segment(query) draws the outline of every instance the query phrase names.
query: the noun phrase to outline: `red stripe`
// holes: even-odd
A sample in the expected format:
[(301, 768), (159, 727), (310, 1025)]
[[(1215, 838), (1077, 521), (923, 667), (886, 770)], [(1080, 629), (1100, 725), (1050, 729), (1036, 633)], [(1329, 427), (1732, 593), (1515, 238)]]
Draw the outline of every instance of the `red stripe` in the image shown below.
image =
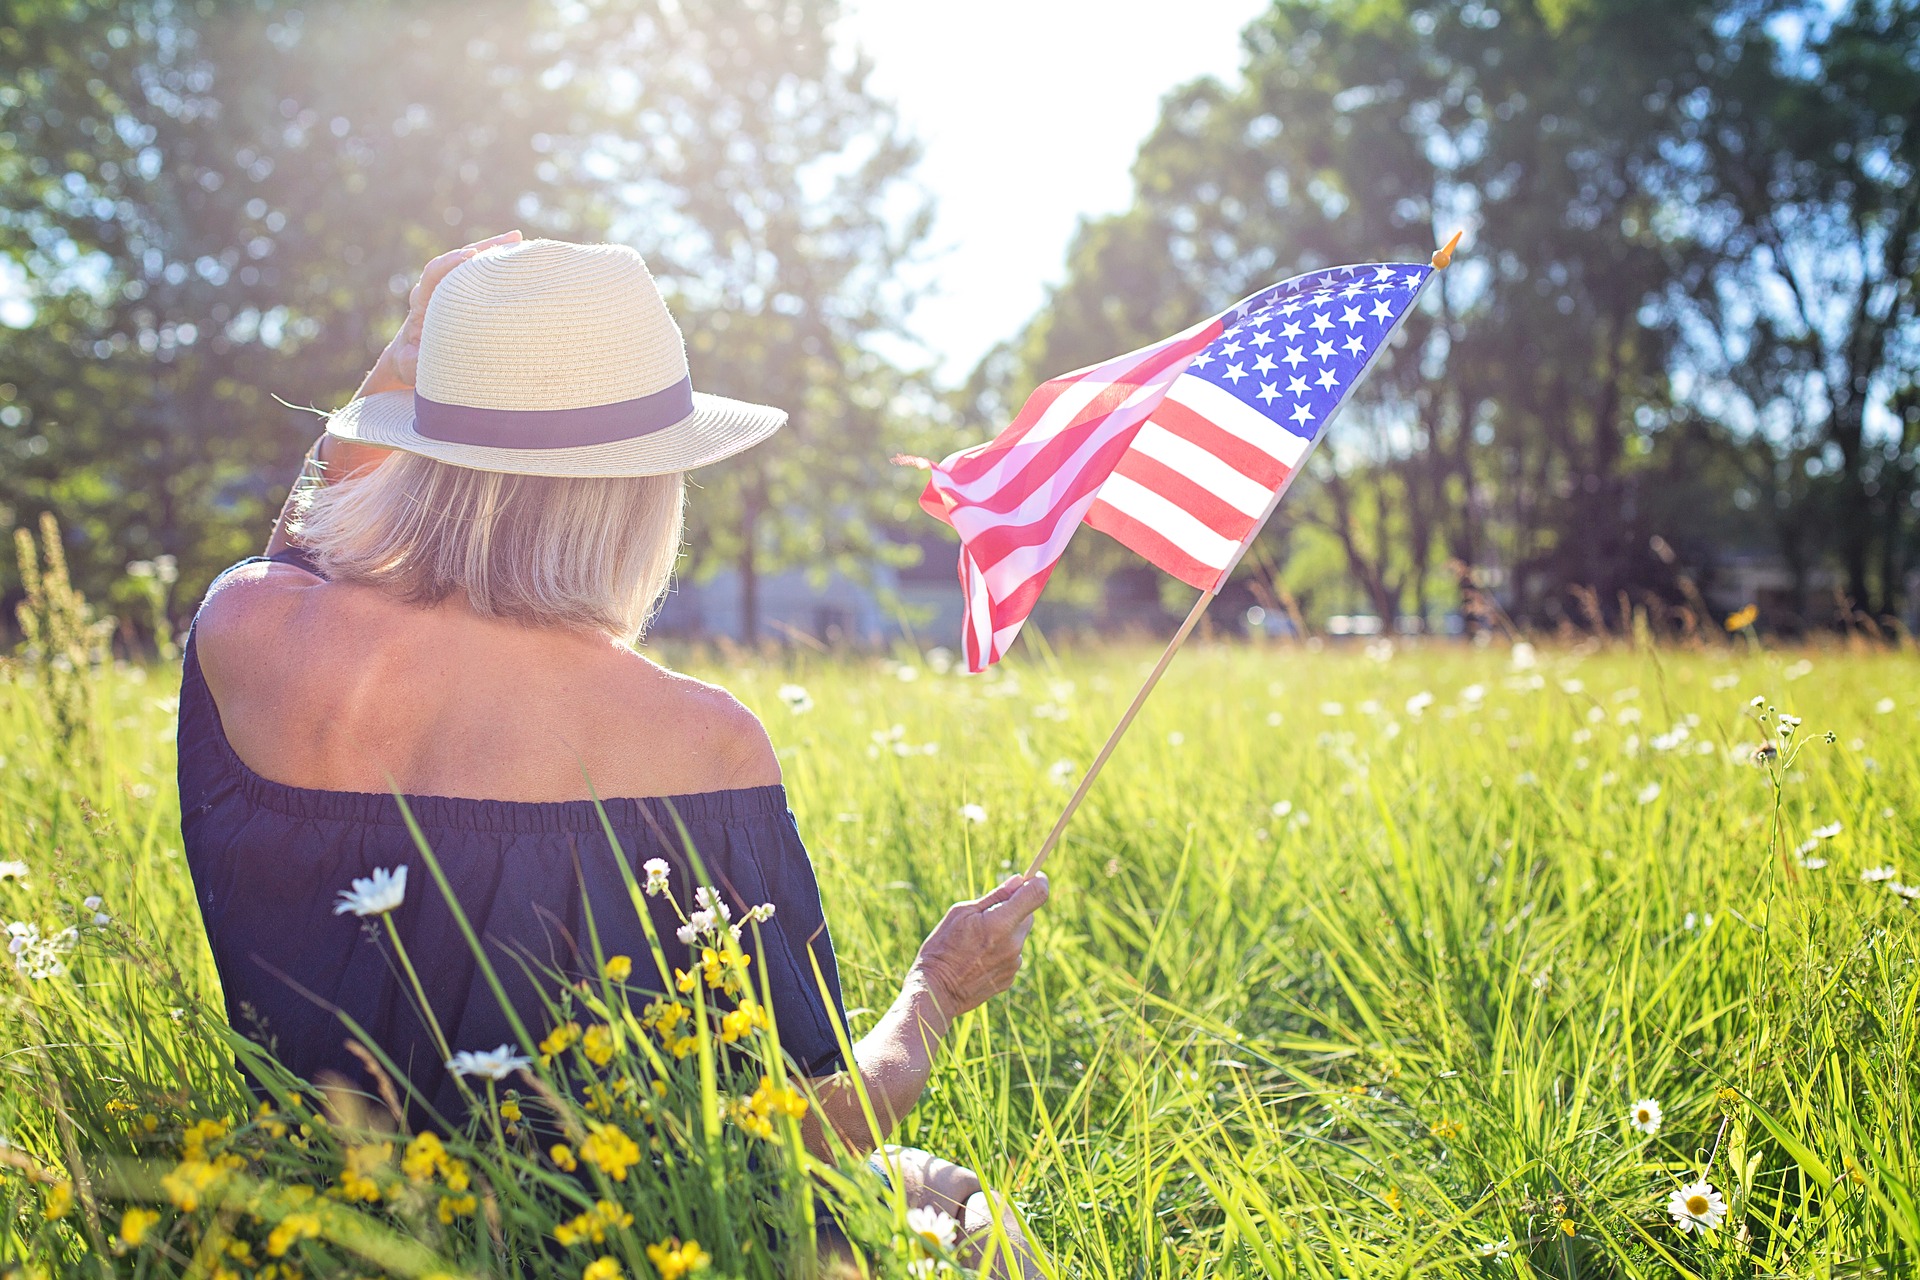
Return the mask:
[(1185, 510), (1197, 520), (1222, 537), (1236, 541), (1246, 533), (1256, 519), (1215, 495), (1188, 476), (1151, 457), (1133, 450), (1114, 468), (1114, 474), (1126, 476)]
[(1051, 537), (1069, 508), (1099, 488), (1111, 474), (1115, 466), (1126, 454), (1137, 432), (1138, 427), (1117, 434), (1095, 451), (1086, 464), (1070, 477), (1066, 487), (1042, 516), (1030, 522), (994, 524), (965, 540), (981, 566), (990, 568), (1015, 550), (1044, 543)]
[(1215, 585), (1221, 574), (1221, 569), (1203, 564), (1155, 531), (1133, 518), (1096, 499), (1089, 511), (1085, 523), (1107, 534), (1165, 572), (1194, 587), (1205, 590)]
[[(930, 483), (939, 483), (952, 501), (982, 510), (1009, 513), (1060, 472), (1091, 434), (1138, 389), (1175, 363), (1189, 359), (1211, 340), (1205, 330), (1185, 343), (1169, 345), (1093, 396), (1068, 422), (1035, 449), (1016, 474), (1005, 478), (991, 494), (974, 500), (957, 490), (986, 473), (1012, 448), (1003, 444), (1011, 430), (978, 451), (934, 470)], [(1023, 407), (1021, 419), (1029, 417)], [(1060, 393), (1055, 390), (1048, 403)]]
[(1280, 459), (1224, 429), (1185, 405), (1169, 399), (1156, 409), (1150, 420), (1171, 433), (1177, 435), (1210, 452), (1236, 470), (1270, 489), (1277, 488), (1288, 474), (1288, 468)]

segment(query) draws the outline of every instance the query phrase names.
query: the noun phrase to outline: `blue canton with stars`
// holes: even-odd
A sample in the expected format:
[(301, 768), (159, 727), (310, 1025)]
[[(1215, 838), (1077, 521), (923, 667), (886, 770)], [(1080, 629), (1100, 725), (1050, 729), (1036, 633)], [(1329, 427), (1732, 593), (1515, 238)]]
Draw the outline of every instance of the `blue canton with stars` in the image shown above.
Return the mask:
[(1432, 268), (1425, 264), (1393, 263), (1335, 267), (1304, 274), (1256, 293), (1222, 315), (1225, 332), (1194, 357), (1186, 372), (1216, 386), (1293, 434), (1311, 441), (1333, 416), (1418, 295)]

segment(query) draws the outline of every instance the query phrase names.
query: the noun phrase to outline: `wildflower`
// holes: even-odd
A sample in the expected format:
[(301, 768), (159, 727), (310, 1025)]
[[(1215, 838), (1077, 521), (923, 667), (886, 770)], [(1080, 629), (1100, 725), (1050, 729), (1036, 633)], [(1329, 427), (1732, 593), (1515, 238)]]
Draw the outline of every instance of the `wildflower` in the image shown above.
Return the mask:
[(596, 1066), (604, 1066), (609, 1062), (615, 1050), (616, 1040), (612, 1029), (606, 1025), (596, 1024), (586, 1030), (582, 1042), (582, 1050), (586, 1057)]
[(1732, 1108), (1741, 1101), (1741, 1093), (1736, 1089), (1729, 1086), (1717, 1090), (1715, 1096), (1723, 1109), (1731, 1113)]
[(1559, 1229), (1565, 1235), (1570, 1237), (1576, 1235), (1576, 1229), (1575, 1224), (1571, 1218), (1562, 1218), (1559, 1223)]
[(762, 903), (748, 910), (746, 914), (747, 921), (757, 924), (764, 923), (774, 917), (776, 909), (773, 903)]
[(969, 824), (976, 825), (984, 824), (987, 820), (988, 814), (984, 807), (976, 803), (969, 803), (962, 806), (959, 811), (960, 817)]
[(223, 1171), (219, 1166), (202, 1158), (190, 1157), (183, 1160), (160, 1180), (162, 1188), (176, 1208), (189, 1213), (197, 1210), (209, 1188), (221, 1179)]
[(23, 880), (28, 876), (30, 868), (26, 862), (19, 860), (0, 861), (0, 882), (11, 880)]
[(756, 1028), (768, 1027), (768, 1021), (762, 1008), (756, 1003), (750, 1001), (724, 1015), (722, 1019), (721, 1038), (725, 1043), (733, 1043), (747, 1035)]
[(446, 1064), (447, 1068), (456, 1074), (466, 1076), (480, 1076), (497, 1081), (505, 1078), (513, 1072), (531, 1065), (531, 1058), (514, 1053), (510, 1045), (503, 1044), (492, 1050), (482, 1051), (459, 1051)]
[(1283, 800), (1274, 803), (1270, 809), (1272, 816), (1283, 819), (1289, 816), (1293, 811), (1294, 807), (1292, 802)]
[(64, 1218), (71, 1211), (73, 1200), (72, 1182), (63, 1180), (52, 1184), (47, 1191), (42, 1211), (43, 1218), (48, 1221), (56, 1221)]
[(137, 1248), (143, 1243), (149, 1232), (160, 1222), (160, 1214), (153, 1210), (137, 1206), (126, 1209), (122, 1217), (118, 1234), (122, 1250)]
[(1461, 1122), (1449, 1119), (1442, 1119), (1431, 1124), (1429, 1131), (1432, 1137), (1443, 1140), (1462, 1136), (1466, 1130)]
[(1890, 697), (1882, 697), (1875, 705), (1875, 712), (1882, 715), (1891, 714), (1896, 708), (1895, 700)]
[(338, 1195), (343, 1199), (377, 1203), (381, 1198), (381, 1189), (374, 1176), (385, 1168), (392, 1155), (392, 1142), (375, 1143), (350, 1146), (346, 1152), (345, 1165), (338, 1179)]
[(1714, 922), (1714, 917), (1710, 912), (1702, 915), (1689, 911), (1683, 919), (1683, 928), (1690, 932), (1703, 925), (1710, 929)]
[(703, 886), (696, 889), (695, 896), (696, 906), (708, 912), (720, 922), (731, 921), (732, 911), (723, 898), (714, 889)]
[(549, 1156), (556, 1167), (566, 1172), (572, 1172), (578, 1167), (573, 1151), (566, 1143), (556, 1143), (549, 1150)]
[(1751, 627), (1757, 619), (1758, 613), (1757, 605), (1750, 603), (1725, 618), (1725, 629), (1730, 633), (1736, 633)]
[(1636, 799), (1640, 805), (1649, 805), (1661, 795), (1661, 785), (1656, 782), (1650, 782), (1638, 792)]
[(632, 1214), (613, 1202), (600, 1199), (594, 1207), (555, 1227), (553, 1234), (558, 1243), (566, 1247), (588, 1240), (595, 1244), (603, 1244), (610, 1231), (632, 1226), (634, 1220)]
[(958, 1230), (958, 1224), (954, 1218), (940, 1209), (930, 1206), (924, 1206), (907, 1211), (906, 1226), (909, 1233), (931, 1248), (950, 1250), (954, 1245)]
[(410, 1180), (417, 1183), (429, 1181), (447, 1158), (442, 1143), (434, 1133), (428, 1132), (418, 1135), (409, 1142), (401, 1161), (401, 1171)]
[(706, 928), (711, 927), (712, 917), (711, 912), (697, 911), (690, 917), (688, 921), (676, 930), (676, 938), (684, 945), (692, 946)]
[(771, 1078), (763, 1075), (758, 1086), (752, 1095), (733, 1104), (731, 1111), (736, 1124), (748, 1133), (763, 1139), (771, 1139), (774, 1131), (772, 1117), (780, 1114), (796, 1119), (805, 1115), (809, 1105), (802, 1096), (790, 1088), (776, 1085)]
[[(676, 1237), (664, 1242), (647, 1246), (647, 1256), (659, 1273), (660, 1280), (678, 1280), (685, 1275), (704, 1269), (711, 1261), (711, 1257), (693, 1240), (682, 1245)], [(588, 1276), (584, 1280), (615, 1280), (612, 1275), (598, 1277)]]
[(581, 1144), (579, 1151), (580, 1157), (594, 1164), (616, 1181), (625, 1181), (629, 1168), (640, 1161), (641, 1155), (639, 1147), (629, 1136), (614, 1126), (597, 1122), (591, 1127), (588, 1137)]
[(1053, 785), (1062, 787), (1070, 785), (1078, 771), (1077, 765), (1070, 759), (1062, 758), (1054, 762), (1048, 769), (1048, 778)]
[(437, 1216), (442, 1225), (451, 1225), (456, 1218), (472, 1215), (477, 1207), (477, 1197), (471, 1193), (466, 1195), (442, 1197), (437, 1204)]
[(1811, 833), (1812, 840), (1829, 840), (1840, 834), (1843, 829), (1843, 823), (1836, 821), (1814, 829)]
[(570, 1021), (553, 1029), (537, 1046), (544, 1060), (549, 1060), (563, 1052), (580, 1038), (581, 1029), (577, 1023)]
[(301, 1239), (318, 1237), (321, 1229), (321, 1221), (315, 1213), (304, 1211), (297, 1211), (285, 1215), (269, 1234), (266, 1246), (267, 1253), (274, 1257), (282, 1257)]
[(1889, 891), (1909, 901), (1920, 900), (1920, 885), (1909, 885), (1896, 882), (1888, 882), (1887, 887)]
[(808, 691), (802, 686), (792, 683), (787, 683), (780, 686), (776, 694), (792, 714), (803, 714), (813, 709), (814, 703)]
[(1498, 1241), (1488, 1241), (1481, 1244), (1478, 1251), (1481, 1258), (1494, 1259), (1505, 1259), (1509, 1257), (1512, 1247), (1511, 1238), (1503, 1238)]
[(1430, 691), (1422, 691), (1406, 699), (1404, 708), (1407, 715), (1417, 718), (1421, 716), (1427, 708), (1431, 707), (1435, 701), (1435, 697)]
[(623, 983), (630, 978), (632, 971), (632, 959), (622, 954), (608, 958), (603, 968), (603, 974), (610, 982)]
[(1682, 1233), (1692, 1231), (1707, 1232), (1719, 1229), (1728, 1210), (1722, 1194), (1703, 1178), (1674, 1191), (1670, 1197), (1667, 1207), (1668, 1214)]
[(1861, 879), (1865, 882), (1871, 883), (1894, 880), (1898, 874), (1897, 869), (1889, 864), (1865, 869), (1861, 874)]
[(1344, 715), (1345, 709), (1342, 703), (1335, 701), (1325, 701), (1319, 705), (1319, 710), (1322, 715), (1328, 717), (1339, 717)]
[(350, 889), (340, 891), (339, 899), (334, 908), (334, 914), (339, 915), (350, 912), (361, 917), (388, 913), (399, 907), (404, 901), (408, 868), (403, 865), (396, 869), (376, 868), (369, 877), (352, 879)]
[(1631, 1127), (1649, 1136), (1656, 1135), (1661, 1127), (1663, 1116), (1663, 1110), (1657, 1101), (1649, 1098), (1640, 1100), (1633, 1104), (1629, 1116), (1629, 1122)]
[(1752, 760), (1755, 765), (1764, 766), (1769, 764), (1776, 760), (1781, 752), (1778, 742), (1771, 740), (1764, 740), (1752, 750)]
[(645, 861), (642, 868), (645, 875), (643, 890), (649, 896), (659, 896), (667, 891), (670, 867), (664, 859), (656, 857)]

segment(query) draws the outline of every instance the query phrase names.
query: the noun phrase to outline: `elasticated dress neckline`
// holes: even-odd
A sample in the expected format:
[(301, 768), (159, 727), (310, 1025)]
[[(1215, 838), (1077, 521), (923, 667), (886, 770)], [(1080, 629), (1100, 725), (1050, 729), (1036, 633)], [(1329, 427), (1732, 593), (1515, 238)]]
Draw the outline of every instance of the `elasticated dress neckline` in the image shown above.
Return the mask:
[[(442, 1117), (458, 1116), (461, 1100), (426, 1022), (415, 1009), (383, 925), (334, 910), (340, 892), (377, 869), (409, 868), (406, 897), (390, 917), (453, 1052), (515, 1044), (515, 1033), (409, 832), (398, 797), (316, 789), (274, 782), (247, 766), (227, 739), (190, 632), (184, 657), (178, 728), (182, 837), (231, 1024), (306, 1080), (335, 1075), (371, 1093), (377, 1084), (347, 1045), (349, 1018), (394, 1061)], [(782, 1047), (805, 1075), (827, 1075), (842, 1066), (834, 1022), (845, 1026), (837, 968), (813, 870), (781, 785), (600, 802), (621, 848), (616, 856), (593, 800), (534, 802), (409, 795), (404, 800), (514, 1005), (536, 1038), (546, 1029), (542, 995), (552, 998), (564, 983), (599, 974), (586, 919), (588, 903), (602, 956), (630, 955), (637, 984), (654, 971), (645, 928), (633, 907), (620, 862), (638, 879), (647, 858), (667, 859), (674, 902), (689, 912), (694, 873), (689, 844), (736, 915), (763, 902), (775, 906), (758, 940)], [(691, 968), (689, 948), (674, 939), (681, 918), (666, 897), (643, 901), (671, 964)]]

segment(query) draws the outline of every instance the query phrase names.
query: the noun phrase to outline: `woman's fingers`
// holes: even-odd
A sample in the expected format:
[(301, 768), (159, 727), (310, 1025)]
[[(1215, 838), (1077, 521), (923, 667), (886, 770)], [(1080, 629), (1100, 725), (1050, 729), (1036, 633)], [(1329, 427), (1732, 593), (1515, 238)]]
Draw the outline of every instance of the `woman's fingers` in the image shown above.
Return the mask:
[[(1047, 901), (1050, 894), (1050, 883), (1043, 871), (1030, 878), (1019, 877), (998, 889), (989, 898), (998, 897), (998, 901), (982, 900), (986, 910), (1014, 921), (1028, 919)], [(1011, 890), (1002, 896), (1002, 890)]]

